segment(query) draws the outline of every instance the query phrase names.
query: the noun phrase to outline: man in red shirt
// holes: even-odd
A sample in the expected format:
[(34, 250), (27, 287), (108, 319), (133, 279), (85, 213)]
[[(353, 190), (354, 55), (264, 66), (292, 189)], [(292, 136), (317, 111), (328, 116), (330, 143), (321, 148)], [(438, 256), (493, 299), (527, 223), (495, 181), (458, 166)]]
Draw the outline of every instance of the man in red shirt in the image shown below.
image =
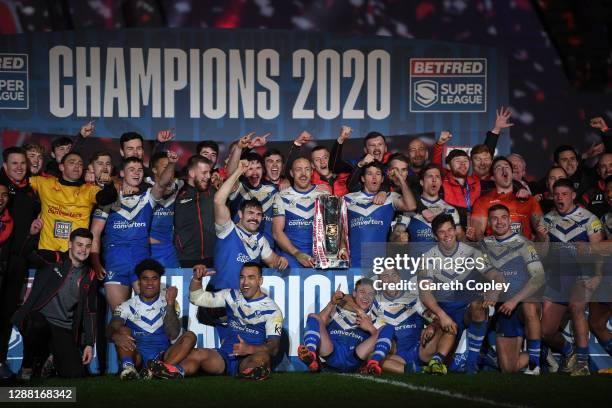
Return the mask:
[[(495, 183), (495, 188), (489, 192), (483, 195), (476, 201), (471, 216), (471, 226), (473, 230), (466, 233), (469, 239), (477, 241), (483, 238), (484, 235), (491, 235), (492, 231), (487, 225), (488, 208), (495, 204), (502, 204), (509, 208), (511, 221), (511, 228), (513, 232), (521, 234), (530, 240), (534, 240), (534, 233), (538, 234), (538, 228), (541, 222), (543, 214), (539, 205), (533, 196), (529, 196), (526, 200), (519, 200), (515, 195), (513, 191), (513, 175), (511, 163), (504, 157), (497, 157), (492, 163), (493, 179)], [(537, 238), (541, 238), (539, 234)]]
[[(327, 185), (332, 194), (336, 196), (343, 196), (349, 192), (347, 183), (351, 172), (353, 170), (352, 166), (341, 158), (341, 149), (342, 143), (347, 140), (352, 132), (351, 128), (347, 126), (342, 126), (340, 135), (339, 135), (331, 153), (325, 146), (318, 145), (313, 148), (310, 153), (311, 164), (313, 168), (312, 177), (312, 184), (317, 185)], [(293, 161), (299, 157), (301, 147), (314, 139), (309, 132), (303, 131), (293, 143), (287, 162), (287, 167), (285, 173), (289, 177), (289, 170)]]
[[(444, 170), (444, 176), (442, 182), (443, 197), (446, 202), (456, 208), (459, 213), (461, 227), (467, 228), (468, 220), (472, 211), (473, 206), (481, 193), (481, 187), (479, 178), (474, 175), (469, 175), (470, 165), (470, 160), (468, 154), (464, 151), (460, 149), (452, 149), (446, 158), (446, 162), (450, 170)], [(434, 145), (433, 152), (432, 163), (441, 165), (442, 159), (443, 146), (452, 138), (452, 134), (447, 131), (442, 131), (438, 140)]]

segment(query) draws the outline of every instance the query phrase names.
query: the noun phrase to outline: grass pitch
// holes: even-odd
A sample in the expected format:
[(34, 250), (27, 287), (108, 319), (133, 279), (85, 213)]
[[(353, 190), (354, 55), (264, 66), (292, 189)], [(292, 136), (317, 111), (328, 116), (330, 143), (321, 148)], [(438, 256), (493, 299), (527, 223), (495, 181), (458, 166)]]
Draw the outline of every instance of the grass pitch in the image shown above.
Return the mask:
[[(564, 406), (573, 407), (604, 405), (609, 407), (612, 400), (612, 377), (595, 376), (576, 378), (555, 374), (532, 377), (524, 375), (506, 375), (488, 372), (472, 376), (461, 374), (452, 374), (442, 377), (435, 377), (424, 375), (384, 375), (377, 378), (327, 373), (318, 374), (296, 373), (274, 373), (269, 380), (258, 382), (239, 380), (227, 377), (195, 377), (182, 380), (120, 381), (117, 376), (103, 376), (74, 380), (51, 379), (41, 382), (13, 385), (54, 387), (69, 386), (76, 387), (77, 406), (116, 408), (143, 406), (178, 408), (194, 406), (201, 408), (221, 406), (225, 407), (278, 406), (288, 407), (305, 406), (320, 408), (324, 406), (385, 407), (416, 406), (427, 407), (517, 407), (521, 406), (538, 407)], [(33, 404), (2, 404), (6, 406), (51, 406), (59, 404), (46, 402)]]

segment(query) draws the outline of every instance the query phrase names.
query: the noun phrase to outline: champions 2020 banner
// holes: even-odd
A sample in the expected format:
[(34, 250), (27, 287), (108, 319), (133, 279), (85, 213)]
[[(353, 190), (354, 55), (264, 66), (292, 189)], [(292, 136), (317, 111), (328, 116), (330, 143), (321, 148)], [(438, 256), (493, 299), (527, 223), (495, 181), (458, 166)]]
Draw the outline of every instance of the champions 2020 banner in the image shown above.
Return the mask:
[[(297, 358), (297, 347), (303, 339), (304, 323), (308, 314), (320, 312), (329, 302), (334, 291), (339, 287), (345, 293), (350, 293), (356, 281), (361, 278), (361, 271), (357, 269), (326, 271), (294, 268), (283, 272), (271, 269), (264, 269), (264, 290), (278, 305), (284, 317), (284, 324), (279, 355), (275, 361), (275, 369), (282, 371), (298, 371), (307, 369)], [(192, 274), (191, 269), (168, 269), (161, 280), (166, 286), (177, 286), (181, 318), (183, 327), (194, 332), (197, 336), (197, 347), (215, 348), (219, 346), (219, 340), (214, 327), (199, 323), (197, 317), (197, 307), (189, 303), (189, 286)], [(23, 348), (22, 337), (14, 327), (9, 346), (8, 362), (11, 369), (17, 372), (21, 364)], [(589, 341), (589, 350), (593, 368), (610, 367), (610, 357), (591, 334)], [(451, 368), (461, 370), (465, 363), (466, 351), (465, 332), (457, 348), (457, 352)], [(113, 373), (118, 371), (118, 362), (113, 342), (107, 345), (107, 371)], [(90, 367), (92, 372), (98, 372), (98, 358), (96, 349), (95, 357)], [(562, 334), (570, 339), (569, 322)], [(209, 278), (206, 278), (203, 282), (204, 288)], [(494, 333), (490, 340), (494, 345)], [(32, 270), (30, 284), (34, 275)]]
[[(352, 37), (292, 31), (261, 30), (162, 29), (156, 30), (125, 30), (50, 32), (0, 36), (0, 128), (52, 134), (75, 134), (86, 121), (95, 120), (97, 136), (118, 137), (125, 131), (136, 131), (150, 139), (161, 129), (174, 128), (177, 140), (194, 141), (205, 138), (223, 141), (234, 140), (249, 131), (272, 132), (272, 140), (292, 140), (304, 129), (321, 139), (336, 138), (341, 125), (352, 126), (357, 138), (374, 129), (388, 135), (402, 135), (451, 129), (458, 144), (471, 145), (483, 141), (485, 131), (495, 122), (495, 107), (508, 104), (506, 58), (494, 48), (459, 44), (380, 37)], [(510, 142), (502, 137), (499, 148), (505, 150)]]

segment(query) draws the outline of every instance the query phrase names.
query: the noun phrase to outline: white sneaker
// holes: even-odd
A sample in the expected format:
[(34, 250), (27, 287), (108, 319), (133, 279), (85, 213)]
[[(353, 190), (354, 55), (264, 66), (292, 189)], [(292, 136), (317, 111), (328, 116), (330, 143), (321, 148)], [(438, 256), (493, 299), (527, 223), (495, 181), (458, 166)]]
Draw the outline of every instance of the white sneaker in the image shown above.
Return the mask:
[(525, 369), (524, 374), (529, 375), (540, 375), (540, 367), (538, 366), (536, 366), (532, 369), (529, 368)]
[(547, 364), (549, 373), (556, 373), (559, 369), (559, 364), (550, 349), (548, 349), (548, 351), (545, 357), (545, 363)]
[(139, 375), (137, 371), (133, 365), (127, 364), (126, 364), (120, 374), (120, 379), (123, 380), (134, 380), (139, 378)]

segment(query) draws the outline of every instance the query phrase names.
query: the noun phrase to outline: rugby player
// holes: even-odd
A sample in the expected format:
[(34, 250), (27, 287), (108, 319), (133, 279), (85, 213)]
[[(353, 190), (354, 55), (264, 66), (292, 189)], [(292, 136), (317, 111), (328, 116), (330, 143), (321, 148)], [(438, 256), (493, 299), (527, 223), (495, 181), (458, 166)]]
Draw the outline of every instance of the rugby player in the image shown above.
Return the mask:
[(33, 143), (22, 146), (26, 152), (28, 169), (30, 176), (33, 176), (41, 174), (43, 170), (44, 157), (45, 151), (43, 146), (37, 143)]
[(124, 302), (115, 309), (111, 320), (107, 328), (107, 337), (115, 343), (117, 353), (121, 361), (120, 379), (125, 380), (131, 380), (140, 378), (149, 379), (151, 375), (147, 368), (150, 361), (154, 359), (162, 359), (170, 363), (177, 363), (184, 359), (196, 343), (196, 335), (190, 331), (181, 334), (182, 330), (179, 318), (180, 312), (180, 307), (176, 300), (178, 289), (172, 286), (161, 290), (161, 277), (165, 271), (163, 266), (158, 262), (152, 259), (145, 259), (136, 266), (134, 273), (138, 278), (140, 290), (140, 294)]
[[(168, 186), (164, 192), (162, 197), (158, 200), (154, 209), (151, 223), (149, 241), (150, 245), (151, 257), (162, 264), (166, 268), (179, 268), (180, 265), (174, 241), (174, 222), (175, 204), (178, 193), (185, 184), (183, 180), (175, 179)], [(153, 155), (150, 162), (152, 171), (156, 179), (160, 178), (166, 168), (169, 164), (169, 160), (165, 152), (160, 152)]]
[(218, 143), (212, 140), (205, 140), (197, 143), (196, 150), (197, 154), (206, 158), (212, 163), (211, 167), (212, 171), (216, 171), (216, 167), (218, 159), (219, 151), (219, 147)]
[(96, 184), (101, 187), (103, 187), (102, 179), (106, 179), (107, 177), (112, 175), (113, 168), (112, 161), (112, 156), (110, 152), (104, 151), (98, 151), (90, 158), (85, 177), (85, 182)]
[[(570, 179), (560, 179), (553, 184), (553, 192), (555, 208), (543, 217), (548, 232), (546, 240), (556, 245), (548, 250), (548, 285), (543, 306), (542, 325), (544, 341), (553, 349), (562, 353), (563, 359), (560, 371), (575, 376), (590, 375), (588, 364), (589, 359), (588, 346), (588, 325), (585, 313), (585, 298), (579, 294), (585, 288), (593, 290), (602, 278), (593, 274), (589, 265), (581, 265), (572, 261), (578, 256), (576, 243), (585, 242), (596, 243), (604, 239), (600, 220), (587, 210), (575, 204), (576, 194), (574, 181)], [(564, 338), (559, 329), (563, 317), (569, 309), (572, 324), (575, 346)]]
[(298, 356), (311, 372), (318, 372), (321, 368), (320, 358), (324, 359), (327, 366), (342, 372), (353, 372), (360, 370), (365, 373), (380, 375), (382, 371), (381, 363), (391, 348), (394, 327), (385, 323), (374, 301), (376, 293), (373, 286), (373, 281), (364, 277), (356, 282), (352, 295), (346, 296), (338, 289), (326, 307), (317, 314), (309, 314), (306, 322), (304, 334), (304, 343), (298, 347)]
[[(525, 374), (540, 375), (540, 342), (541, 335), (540, 312), (540, 304), (529, 300), (544, 283), (544, 270), (538, 254), (532, 243), (523, 236), (512, 231), (511, 224), (511, 216), (509, 208), (502, 204), (494, 204), (488, 210), (488, 224), (494, 234), (485, 238), (482, 243), (483, 251), (487, 254), (492, 266), (503, 274), (506, 281), (511, 284), (509, 291), (501, 296), (503, 303), (498, 303), (496, 321), (496, 349), (500, 368), (502, 372), (511, 373), (517, 372), (528, 365)], [(527, 353), (521, 353), (524, 336), (527, 340)]]
[(293, 161), (290, 173), (293, 180), (292, 186), (276, 194), (273, 206), (273, 236), (283, 256), (287, 258), (290, 267), (295, 268), (305, 267), (310, 268), (314, 266), (314, 260), (312, 256), (313, 226), (315, 203), (316, 198), (324, 194), (328, 194), (330, 189), (325, 185), (313, 185), (311, 180), (312, 174), (312, 167), (310, 161), (305, 158), (299, 158)]
[(248, 153), (243, 157), (249, 162), (249, 167), (241, 178), (235, 189), (229, 197), (229, 207), (233, 217), (233, 222), (238, 222), (238, 211), (242, 202), (252, 199), (256, 199), (261, 203), (263, 215), (259, 230), (271, 245), (274, 243), (272, 233), (272, 206), (274, 197), (278, 190), (275, 184), (264, 179), (265, 172), (264, 171), (265, 165), (264, 160), (258, 153)]
[[(501, 203), (510, 209), (511, 219), (511, 226), (512, 232), (524, 235), (529, 240), (534, 240), (534, 235), (533, 231), (537, 231), (542, 219), (542, 212), (539, 205), (533, 196), (529, 196), (526, 201), (522, 201), (517, 198), (513, 191), (513, 173), (512, 166), (509, 160), (504, 157), (498, 157), (493, 160), (492, 169), (495, 188), (483, 195), (475, 202), (471, 218), (471, 225), (474, 229), (474, 235), (470, 237), (472, 240), (479, 241), (486, 235), (491, 235), (490, 225), (487, 230), (488, 208), (497, 203)], [(540, 240), (544, 240), (544, 234), (540, 234)]]
[(228, 329), (223, 332), (220, 347), (215, 349), (199, 348), (190, 351), (187, 357), (177, 364), (159, 360), (153, 361), (150, 366), (154, 376), (161, 378), (181, 378), (195, 374), (200, 370), (207, 374), (236, 376), (247, 379), (262, 380), (269, 378), (271, 370), (271, 360), (278, 353), (283, 324), (283, 316), (277, 304), (262, 291), (263, 278), (260, 264), (247, 261), (240, 270), (240, 289), (226, 289), (216, 292), (205, 291), (202, 287), (202, 278), (211, 274), (203, 265), (196, 265), (190, 285), (190, 302), (197, 306), (212, 308), (225, 307), (228, 318)]
[(394, 333), (393, 338), (395, 347), (383, 362), (382, 367), (384, 371), (394, 373), (411, 373), (420, 372), (423, 366), (427, 364), (435, 354), (439, 340), (444, 336), (451, 336), (454, 341), (454, 336), (439, 329), (437, 323), (432, 323), (425, 326), (425, 319), (422, 317), (426, 311), (418, 299), (418, 291), (391, 289), (390, 284), (398, 284), (401, 280), (400, 274), (395, 269), (387, 269), (378, 277), (384, 285), (383, 290), (379, 290), (376, 296), (376, 301), (380, 308), (385, 322), (394, 326)]
[[(437, 165), (430, 164), (421, 169), (420, 176), (420, 184), (422, 188), (422, 192), (418, 199), (426, 209), (418, 214), (405, 214), (400, 217), (393, 230), (394, 234), (406, 232), (410, 242), (435, 242), (435, 238), (431, 226), (431, 219), (439, 214), (444, 213), (452, 216), (456, 224), (457, 240), (461, 240), (464, 234), (463, 229), (459, 224), (459, 215), (455, 207), (445, 202), (440, 196), (440, 192), (442, 185), (442, 171)], [(427, 219), (423, 213), (427, 214)], [(425, 212), (429, 210), (429, 214)]]
[(270, 148), (265, 151), (263, 155), (264, 166), (265, 170), (264, 174), (265, 181), (275, 185), (278, 189), (281, 184), (285, 180), (283, 176), (284, 168), (284, 158), (282, 154), (279, 150), (274, 148)]
[[(163, 197), (164, 193), (174, 177), (174, 170), (178, 157), (175, 152), (167, 151), (168, 164), (155, 185), (142, 191), (144, 168), (142, 160), (135, 157), (124, 159), (121, 172), (122, 182), (120, 198), (109, 207), (100, 207), (95, 211), (92, 222), (91, 230), (94, 235), (94, 243), (92, 247), (92, 254), (93, 264), (100, 278), (104, 278), (107, 301), (112, 310), (128, 299), (131, 286), (138, 293), (138, 278), (134, 273), (135, 267), (138, 263), (150, 256), (149, 235), (153, 211), (157, 201)], [(102, 233), (104, 236), (102, 245), (104, 264), (100, 262), (100, 245)]]
[[(495, 304), (499, 291), (492, 291), (485, 293), (483, 298), (479, 292), (465, 288), (469, 280), (479, 280), (481, 275), (488, 280), (498, 283), (504, 282), (503, 276), (491, 267), (486, 257), (477, 249), (456, 240), (456, 223), (450, 214), (440, 214), (433, 219), (432, 226), (438, 244), (423, 254), (425, 259), (447, 261), (452, 259), (453, 268), (444, 268), (441, 262), (429, 262), (418, 271), (420, 299), (424, 306), (437, 316), (442, 330), (460, 338), (461, 333), (467, 328), (467, 374), (475, 374), (482, 344), (486, 331), (488, 313), (487, 308)], [(430, 361), (425, 371), (434, 374), (446, 374), (447, 370), (444, 362), (453, 348), (455, 340), (447, 337), (439, 344), (438, 351)], [(435, 291), (430, 290), (431, 283), (450, 284), (459, 282), (465, 290)], [(472, 266), (465, 262), (469, 259), (473, 259)]]
[(287, 259), (273, 252), (268, 241), (259, 230), (263, 215), (261, 203), (255, 199), (243, 200), (238, 211), (239, 222), (234, 223), (231, 218), (230, 211), (226, 204), (228, 198), (234, 186), (242, 175), (246, 173), (250, 167), (250, 163), (246, 160), (241, 160), (237, 168), (227, 179), (216, 193), (214, 199), (214, 208), (215, 224), (217, 240), (215, 248), (214, 267), (217, 273), (211, 278), (210, 285), (216, 290), (227, 288), (238, 289), (240, 273), (244, 263), (253, 262), (259, 263), (262, 259), (267, 266), (282, 270), (287, 267)]
[(607, 256), (604, 260), (604, 276), (598, 288), (598, 292), (594, 295), (595, 301), (589, 302), (589, 327), (592, 333), (594, 333), (598, 341), (608, 354), (612, 356), (612, 334), (607, 326), (608, 322), (612, 316), (612, 292), (611, 287), (612, 283), (611, 270), (612, 263), (609, 257), (610, 253), (610, 242), (612, 242), (612, 174), (605, 179), (605, 198), (608, 205), (608, 211), (601, 219), (606, 236), (603, 251)]
[(390, 193), (382, 205), (373, 204), (373, 197), (380, 191), (384, 176), (383, 164), (375, 161), (362, 167), (362, 175), (361, 179), (363, 187), (362, 191), (348, 194), (344, 196), (347, 207), (349, 230), (349, 246), (351, 250), (351, 267), (361, 267), (362, 261), (362, 246), (374, 243), (385, 243), (396, 211), (412, 211), (416, 209), (416, 203), (405, 177), (401, 177), (397, 171), (390, 171), (389, 177), (401, 190), (401, 195), (394, 192)]
[(103, 189), (96, 185), (89, 184), (82, 181), (83, 169), (83, 160), (80, 154), (75, 152), (69, 152), (62, 157), (62, 162), (58, 165), (62, 176), (58, 178), (50, 176), (35, 176), (29, 177), (29, 183), (38, 196), (42, 207), (40, 216), (43, 223), (38, 249), (65, 252), (68, 248), (69, 236), (72, 230), (79, 228), (89, 228), (91, 213), (95, 205), (109, 205), (117, 199), (117, 192), (110, 180), (110, 175), (106, 174), (101, 181), (104, 185)]

